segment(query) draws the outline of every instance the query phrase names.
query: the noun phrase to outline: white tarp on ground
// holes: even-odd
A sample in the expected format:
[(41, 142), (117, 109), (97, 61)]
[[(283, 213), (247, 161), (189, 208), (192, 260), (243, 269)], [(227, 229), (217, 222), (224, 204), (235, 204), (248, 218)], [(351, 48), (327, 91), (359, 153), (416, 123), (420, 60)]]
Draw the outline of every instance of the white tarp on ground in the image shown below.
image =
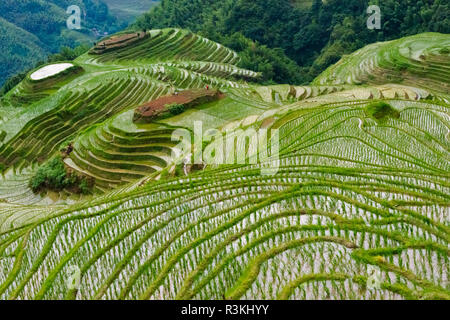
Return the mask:
[(73, 67), (73, 64), (69, 63), (62, 63), (58, 64), (55, 64), (46, 66), (40, 69), (35, 72), (30, 76), (32, 80), (41, 80), (46, 78), (57, 74), (71, 67)]

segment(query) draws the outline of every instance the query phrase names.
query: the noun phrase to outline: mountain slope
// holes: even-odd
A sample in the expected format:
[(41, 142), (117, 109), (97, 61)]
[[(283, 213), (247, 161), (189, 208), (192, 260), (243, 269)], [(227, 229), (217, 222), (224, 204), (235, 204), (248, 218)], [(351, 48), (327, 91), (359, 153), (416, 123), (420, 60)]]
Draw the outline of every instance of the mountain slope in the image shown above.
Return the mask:
[(342, 84), (381, 83), (392, 82), (409, 84), (434, 89), (450, 94), (450, 79), (448, 75), (450, 60), (450, 41), (447, 35), (436, 33), (426, 33), (389, 42), (377, 43), (366, 47), (344, 58), (324, 72), (315, 80), (315, 84)]
[[(4, 170), (14, 167), (27, 168), (48, 159), (65, 142), (73, 140), (76, 135), (92, 126), (103, 122), (124, 111), (129, 111), (134, 107), (177, 89), (203, 88), (207, 85), (222, 89), (244, 87), (248, 86), (242, 79), (257, 79), (258, 73), (240, 69), (232, 64), (240, 60), (237, 54), (223, 46), (184, 30), (172, 29), (146, 31), (146, 37), (136, 44), (99, 54), (94, 50), (80, 57), (73, 63), (80, 71), (43, 81), (34, 81), (29, 74), (25, 80), (3, 98), (0, 113), (0, 129), (2, 140), (0, 148), (0, 160)], [(82, 148), (78, 149), (68, 160), (68, 165), (98, 179), (98, 187), (102, 186), (101, 175), (96, 175), (92, 165), (84, 159), (92, 153), (81, 154)], [(114, 169), (114, 162), (102, 161), (107, 168), (112, 166), (110, 175)], [(153, 153), (149, 152), (148, 157), (152, 159), (159, 157), (160, 152)], [(104, 50), (101, 42), (96, 49)], [(119, 36), (117, 42), (121, 44)], [(93, 157), (92, 161), (99, 160)]]
[[(369, 16), (365, 11), (374, 1), (362, 0), (297, 1), (287, 0), (228, 0), (224, 1), (212, 0), (205, 1), (179, 0), (163, 0), (160, 4), (137, 21), (139, 28), (157, 28), (175, 26), (190, 29), (216, 41), (226, 44), (239, 52), (251, 53), (254, 43), (242, 46), (242, 42), (236, 41), (236, 33), (270, 48), (280, 48), (279, 56), (285, 55), (296, 63), (299, 70), (293, 74), (277, 72), (280, 78), (268, 77), (279, 83), (309, 83), (329, 66), (335, 63), (345, 54), (349, 54), (370, 43), (396, 39), (405, 36), (425, 32), (450, 33), (450, 8), (448, 1), (436, 0), (395, 0), (375, 1), (380, 6), (382, 17), (382, 30), (368, 30), (365, 24)], [(254, 53), (249, 61), (244, 60), (240, 66), (262, 72), (267, 70), (273, 58), (266, 54), (264, 59), (260, 58), (261, 53)], [(251, 60), (266, 61), (251, 66)]]
[(42, 49), (43, 45), (37, 37), (30, 33), (10, 23), (2, 18), (0, 18), (0, 41), (2, 48), (2, 54), (0, 57), (0, 63), (2, 67), (0, 69), (0, 79), (1, 79), (5, 79), (12, 75), (16, 74), (27, 68), (31, 68), (34, 64), (43, 59), (46, 55), (45, 49)]
[[(23, 71), (28, 70), (40, 61), (44, 61), (48, 55), (59, 51), (62, 46), (75, 47), (83, 43), (93, 43), (97, 37), (91, 29), (96, 28), (101, 35), (105, 32), (117, 32), (121, 27), (115, 18), (109, 14), (107, 5), (99, 0), (24, 0), (20, 1), (12, 0), (5, 0), (0, 2), (0, 19), (3, 30), (7, 24), (9, 28), (1, 35), (0, 44), (4, 51), (1, 57), (7, 61), (0, 68), (0, 86), (9, 77)], [(77, 5), (81, 8), (82, 14), (81, 30), (68, 30), (65, 22), (69, 16), (66, 11), (70, 5)], [(26, 59), (18, 58), (26, 54)], [(27, 54), (27, 52), (34, 52), (34, 54)], [(13, 30), (10, 25), (16, 26)]]

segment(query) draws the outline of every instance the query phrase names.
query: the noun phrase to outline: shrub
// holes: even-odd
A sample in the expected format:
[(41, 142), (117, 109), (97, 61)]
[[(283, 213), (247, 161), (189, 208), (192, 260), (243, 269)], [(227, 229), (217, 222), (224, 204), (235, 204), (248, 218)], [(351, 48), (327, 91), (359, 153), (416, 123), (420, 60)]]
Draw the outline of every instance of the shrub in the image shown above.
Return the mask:
[(166, 105), (166, 109), (170, 112), (171, 115), (178, 115), (184, 112), (186, 108), (185, 107), (184, 105), (180, 104), (172, 104), (167, 106)]
[(400, 117), (400, 113), (396, 110), (389, 104), (385, 102), (381, 101), (377, 102), (375, 102), (370, 104), (366, 107), (366, 111), (368, 115), (378, 120), (388, 117), (398, 118)]

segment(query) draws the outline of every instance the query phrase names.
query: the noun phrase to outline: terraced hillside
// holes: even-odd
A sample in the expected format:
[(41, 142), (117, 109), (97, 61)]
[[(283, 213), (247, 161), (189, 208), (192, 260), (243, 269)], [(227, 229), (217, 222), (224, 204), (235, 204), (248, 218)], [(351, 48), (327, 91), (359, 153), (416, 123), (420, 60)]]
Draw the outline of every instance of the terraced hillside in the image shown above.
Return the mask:
[[(149, 31), (147, 37), (135, 45), (106, 52), (105, 54), (87, 54), (73, 62), (74, 67), (54, 76), (38, 81), (31, 80), (30, 76), (3, 99), (0, 114), (0, 132), (3, 143), (0, 147), (0, 162), (3, 170), (24, 170), (38, 162), (43, 162), (60, 149), (61, 145), (73, 139), (79, 133), (85, 130), (94, 130), (93, 125), (101, 126), (103, 122), (120, 113), (128, 111), (141, 104), (176, 90), (191, 88), (202, 88), (207, 85), (217, 88), (236, 88), (249, 86), (241, 78), (251, 79), (259, 76), (254, 72), (237, 68), (232, 63), (238, 60), (237, 54), (218, 44), (183, 30), (173, 29)], [(79, 171), (94, 171), (97, 166), (109, 166), (107, 159), (91, 157), (92, 162), (87, 162), (85, 157), (90, 156), (90, 152), (79, 157), (83, 150), (77, 139), (76, 152), (66, 161), (68, 165)], [(165, 163), (165, 159), (159, 159), (162, 155), (157, 149), (155, 156), (147, 149), (150, 158), (155, 158), (154, 165)], [(146, 52), (136, 60), (131, 60), (135, 52)], [(100, 186), (103, 180), (93, 172), (88, 173), (97, 178)], [(173, 52), (171, 59), (163, 55), (164, 51)], [(109, 181), (117, 181), (111, 173)], [(114, 61), (114, 63), (103, 64), (103, 61)], [(125, 173), (122, 178), (127, 182)]]
[[(449, 269), (450, 205), (450, 131), (449, 94), (444, 85), (449, 76), (447, 54), (449, 35), (434, 35), (426, 45), (444, 68), (439, 69), (440, 79), (412, 77), (403, 84), (361, 77), (362, 86), (328, 79), (332, 72), (344, 79), (349, 75), (363, 74), (363, 65), (350, 63), (344, 70), (342, 61), (317, 80), (318, 85), (299, 87), (287, 85), (260, 86), (246, 80), (259, 77), (255, 73), (235, 67), (238, 56), (226, 48), (183, 30), (152, 30), (145, 39), (101, 54), (86, 54), (72, 63), (84, 71), (79, 74), (68, 74), (63, 77), (64, 85), (53, 87), (31, 105), (14, 106), (13, 95), (27, 97), (26, 82), (22, 83), (2, 102), (0, 130), (6, 133), (0, 155), (5, 169), (0, 190), (0, 240), (0, 299), (401, 299), (450, 299)], [(214, 158), (228, 159), (231, 153), (218, 137), (224, 132), (243, 142), (249, 130), (268, 130), (269, 151), (248, 152), (250, 162), (238, 164), (207, 164), (205, 169), (189, 172), (175, 157), (178, 142), (172, 139), (173, 130), (185, 128), (188, 132), (195, 131), (195, 121), (200, 121), (205, 129), (212, 129), (216, 137), (201, 146), (206, 150), (214, 150)], [(39, 160), (58, 152), (58, 146), (72, 140), (74, 150), (64, 162), (73, 169), (96, 179), (95, 196), (65, 200), (62, 194), (56, 203), (28, 192), (26, 182), (36, 169)], [(227, 97), (148, 124), (133, 123), (135, 107), (178, 90), (206, 87), (219, 88)], [(420, 36), (399, 40), (416, 49), (424, 45)], [(360, 52), (376, 57), (377, 48), (369, 47)]]

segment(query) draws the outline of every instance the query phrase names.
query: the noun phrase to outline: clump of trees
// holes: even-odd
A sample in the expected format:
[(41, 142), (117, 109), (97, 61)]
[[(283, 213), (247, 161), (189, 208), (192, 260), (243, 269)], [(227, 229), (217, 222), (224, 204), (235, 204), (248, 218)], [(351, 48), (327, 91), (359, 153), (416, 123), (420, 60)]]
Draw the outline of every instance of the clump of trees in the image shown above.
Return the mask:
[(57, 156), (48, 161), (39, 168), (36, 173), (31, 179), (29, 184), (34, 193), (48, 190), (59, 191), (66, 189), (74, 193), (89, 194), (94, 183), (87, 178), (79, 176), (77, 174), (66, 169), (63, 160), (61, 156)]
[(379, 102), (374, 102), (370, 104), (366, 107), (366, 113), (377, 120), (381, 120), (386, 118), (388, 117), (397, 118), (401, 117), (399, 111), (395, 110), (391, 105), (383, 101), (377, 101)]

